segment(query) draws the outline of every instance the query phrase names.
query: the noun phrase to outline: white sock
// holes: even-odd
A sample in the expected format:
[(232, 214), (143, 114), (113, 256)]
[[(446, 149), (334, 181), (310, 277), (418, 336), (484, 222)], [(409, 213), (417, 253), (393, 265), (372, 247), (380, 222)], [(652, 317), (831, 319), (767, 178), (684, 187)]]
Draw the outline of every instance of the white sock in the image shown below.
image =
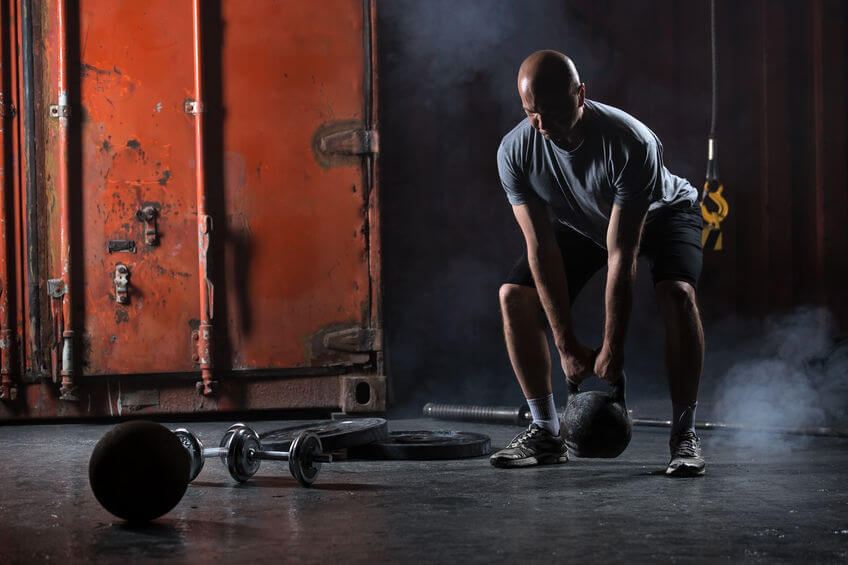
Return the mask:
[(695, 428), (694, 424), (695, 420), (695, 413), (697, 405), (697, 402), (690, 405), (673, 403), (673, 413), (671, 435), (673, 436), (681, 432), (688, 430), (695, 432)]
[(533, 418), (533, 423), (548, 431), (555, 436), (559, 436), (560, 428), (559, 416), (555, 406), (553, 393), (546, 396), (546, 397), (534, 399), (526, 399)]

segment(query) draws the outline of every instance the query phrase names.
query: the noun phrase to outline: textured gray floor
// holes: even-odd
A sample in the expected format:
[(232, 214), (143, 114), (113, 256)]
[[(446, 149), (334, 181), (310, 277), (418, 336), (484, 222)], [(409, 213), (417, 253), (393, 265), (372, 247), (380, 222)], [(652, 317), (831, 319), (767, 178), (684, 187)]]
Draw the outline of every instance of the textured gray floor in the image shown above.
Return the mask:
[[(299, 487), (283, 468), (266, 462), (252, 482), (236, 487), (218, 461), (210, 461), (175, 510), (144, 528), (130, 528), (103, 510), (92, 496), (86, 476), (90, 451), (109, 425), (0, 426), (0, 517), (0, 563), (64, 562), (357, 562), (629, 562), (778, 562), (845, 563), (848, 559), (848, 440), (814, 438), (789, 442), (772, 437), (751, 441), (717, 432), (703, 433), (709, 473), (701, 479), (669, 479), (661, 475), (667, 452), (665, 430), (638, 428), (629, 449), (615, 461), (577, 460), (565, 465), (519, 470), (492, 469), (485, 458), (442, 462), (383, 462), (343, 461), (324, 468), (313, 490)], [(392, 429), (465, 429), (491, 434), (494, 446), (502, 446), (517, 432), (516, 428), (418, 420), (391, 421)], [(216, 444), (228, 423), (210, 422), (190, 425), (207, 444)], [(257, 431), (272, 429), (281, 422), (252, 422)]]

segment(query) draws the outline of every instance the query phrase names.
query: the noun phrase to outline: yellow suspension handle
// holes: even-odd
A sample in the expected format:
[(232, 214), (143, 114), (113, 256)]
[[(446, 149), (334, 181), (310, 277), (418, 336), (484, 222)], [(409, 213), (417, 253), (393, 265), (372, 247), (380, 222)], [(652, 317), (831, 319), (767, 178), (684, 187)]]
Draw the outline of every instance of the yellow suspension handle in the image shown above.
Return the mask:
[[(718, 251), (722, 249), (722, 236), (720, 228), (720, 224), (727, 216), (729, 212), (729, 205), (726, 199), (722, 195), (724, 188), (720, 181), (716, 180), (713, 181), (707, 180), (704, 185), (704, 198), (701, 203), (701, 209), (705, 224), (702, 231), (702, 246), (706, 249), (710, 249)], [(711, 183), (713, 186), (718, 185), (714, 190), (711, 190)]]

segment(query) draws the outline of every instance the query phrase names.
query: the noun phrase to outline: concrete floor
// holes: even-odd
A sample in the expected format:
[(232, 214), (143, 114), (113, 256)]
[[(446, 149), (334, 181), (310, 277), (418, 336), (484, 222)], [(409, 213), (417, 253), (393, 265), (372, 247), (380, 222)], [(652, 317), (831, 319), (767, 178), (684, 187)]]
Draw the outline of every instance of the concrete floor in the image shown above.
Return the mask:
[[(103, 510), (94, 499), (87, 481), (87, 463), (93, 446), (110, 425), (0, 426), (0, 517), (0, 563), (67, 562), (350, 562), (354, 563), (445, 562), (765, 562), (845, 563), (848, 559), (848, 440), (815, 438), (793, 443), (769, 440), (753, 448), (719, 432), (702, 433), (708, 464), (707, 476), (695, 479), (669, 479), (661, 475), (667, 452), (665, 430), (638, 428), (628, 450), (615, 461), (577, 460), (565, 465), (519, 470), (494, 470), (485, 458), (440, 462), (384, 462), (344, 461), (325, 467), (312, 490), (299, 487), (283, 468), (266, 462), (252, 482), (236, 487), (220, 463), (210, 460), (174, 511), (145, 527), (132, 529)], [(490, 434), (494, 446), (504, 446), (518, 428), (417, 420), (391, 421), (391, 429), (463, 429)], [(188, 425), (209, 445), (216, 444), (228, 422), (207, 422)], [(272, 429), (281, 422), (252, 422), (257, 431)]]

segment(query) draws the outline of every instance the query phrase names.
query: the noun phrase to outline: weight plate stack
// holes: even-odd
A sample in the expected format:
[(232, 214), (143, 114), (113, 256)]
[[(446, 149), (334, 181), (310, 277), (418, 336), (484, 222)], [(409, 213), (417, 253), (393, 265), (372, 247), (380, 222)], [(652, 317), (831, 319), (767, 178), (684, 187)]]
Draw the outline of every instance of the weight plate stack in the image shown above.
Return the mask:
[(350, 451), (350, 456), (367, 459), (412, 460), (437, 460), (456, 459), (488, 455), (491, 449), (491, 442), (488, 436), (471, 432), (455, 431), (397, 431), (391, 433), (387, 439), (360, 446)]
[(380, 418), (362, 418), (345, 420), (332, 420), (310, 423), (282, 428), (265, 432), (260, 435), (264, 449), (278, 451), (288, 451), (294, 438), (304, 431), (317, 435), (325, 452), (331, 452), (356, 447), (389, 438), (387, 420)]

